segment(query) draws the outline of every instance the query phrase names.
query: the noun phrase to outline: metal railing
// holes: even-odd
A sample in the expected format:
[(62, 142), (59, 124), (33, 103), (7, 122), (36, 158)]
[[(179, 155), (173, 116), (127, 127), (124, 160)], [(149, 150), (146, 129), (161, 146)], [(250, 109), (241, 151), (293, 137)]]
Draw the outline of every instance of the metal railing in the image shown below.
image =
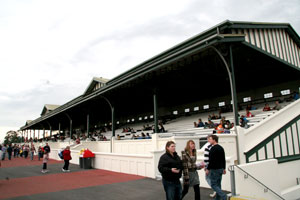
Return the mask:
[(285, 200), (283, 197), (274, 191), (257, 179), (252, 175), (247, 172), (240, 167), (236, 165), (232, 165), (228, 167), (228, 169), (230, 172), (231, 188), (231, 192), (232, 196), (236, 196), (236, 191), (235, 176), (235, 172), (234, 168), (236, 167), (237, 168), (245, 174), (244, 177), (246, 180), (249, 176), (250, 177), (258, 183), (264, 188), (264, 192), (266, 193), (270, 191), (272, 193), (280, 199)]

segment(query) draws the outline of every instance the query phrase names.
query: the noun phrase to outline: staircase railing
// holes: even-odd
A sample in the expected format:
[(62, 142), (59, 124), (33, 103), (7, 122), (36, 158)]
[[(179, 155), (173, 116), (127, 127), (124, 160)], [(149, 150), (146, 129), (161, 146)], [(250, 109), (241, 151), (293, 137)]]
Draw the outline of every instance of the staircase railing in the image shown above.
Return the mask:
[(299, 128), (300, 120), (300, 115), (296, 117), (274, 133), (270, 136), (245, 153), (247, 163), (273, 158), (277, 159), (279, 163), (281, 163), (300, 159), (300, 132)]
[(245, 174), (244, 177), (245, 179), (249, 177), (250, 177), (258, 183), (264, 188), (264, 191), (265, 193), (269, 191), (279, 198), (279, 199), (286, 200), (283, 197), (274, 191), (257, 179), (252, 175), (246, 171), (244, 170), (240, 167), (236, 165), (233, 165), (229, 166), (230, 175), (231, 179), (231, 192), (232, 196), (235, 196), (236, 194), (235, 177), (235, 172), (234, 168), (236, 167), (237, 168)]

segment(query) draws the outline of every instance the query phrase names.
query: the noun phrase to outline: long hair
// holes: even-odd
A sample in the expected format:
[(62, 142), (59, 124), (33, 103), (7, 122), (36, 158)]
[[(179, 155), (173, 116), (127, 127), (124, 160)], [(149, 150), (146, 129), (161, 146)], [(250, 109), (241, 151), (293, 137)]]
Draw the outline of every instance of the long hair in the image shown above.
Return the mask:
[[(185, 150), (185, 151), (189, 153), (190, 151), (190, 143), (193, 143), (195, 146), (195, 142), (193, 140), (189, 140), (186, 145)], [(192, 156), (196, 155), (195, 154), (195, 151), (197, 150), (193, 149), (192, 152)]]
[(176, 144), (175, 143), (174, 141), (168, 141), (166, 144), (165, 148), (166, 152), (170, 153), (167, 148), (171, 146), (172, 144)]

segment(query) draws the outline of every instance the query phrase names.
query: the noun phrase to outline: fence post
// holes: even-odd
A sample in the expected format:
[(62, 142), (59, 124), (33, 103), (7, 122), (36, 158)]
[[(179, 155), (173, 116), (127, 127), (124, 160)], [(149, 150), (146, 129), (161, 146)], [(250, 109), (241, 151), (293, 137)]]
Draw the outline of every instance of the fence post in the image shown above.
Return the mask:
[(230, 171), (230, 175), (231, 189), (231, 196), (236, 196), (236, 191), (235, 178), (235, 174), (234, 167), (235, 167), (234, 165), (230, 165), (228, 169)]

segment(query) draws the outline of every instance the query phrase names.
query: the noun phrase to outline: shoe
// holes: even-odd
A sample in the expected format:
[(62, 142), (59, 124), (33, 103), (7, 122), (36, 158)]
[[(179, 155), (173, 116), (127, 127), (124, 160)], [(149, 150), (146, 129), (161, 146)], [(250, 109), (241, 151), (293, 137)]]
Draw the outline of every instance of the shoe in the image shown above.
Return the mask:
[(62, 171), (65, 172), (66, 172), (66, 170), (62, 168)]
[(216, 196), (216, 192), (214, 192), (208, 196), (210, 196), (210, 197), (214, 198)]
[(43, 170), (40, 172), (45, 173), (47, 172)]
[(70, 170), (65, 170), (68, 172), (70, 172)]

